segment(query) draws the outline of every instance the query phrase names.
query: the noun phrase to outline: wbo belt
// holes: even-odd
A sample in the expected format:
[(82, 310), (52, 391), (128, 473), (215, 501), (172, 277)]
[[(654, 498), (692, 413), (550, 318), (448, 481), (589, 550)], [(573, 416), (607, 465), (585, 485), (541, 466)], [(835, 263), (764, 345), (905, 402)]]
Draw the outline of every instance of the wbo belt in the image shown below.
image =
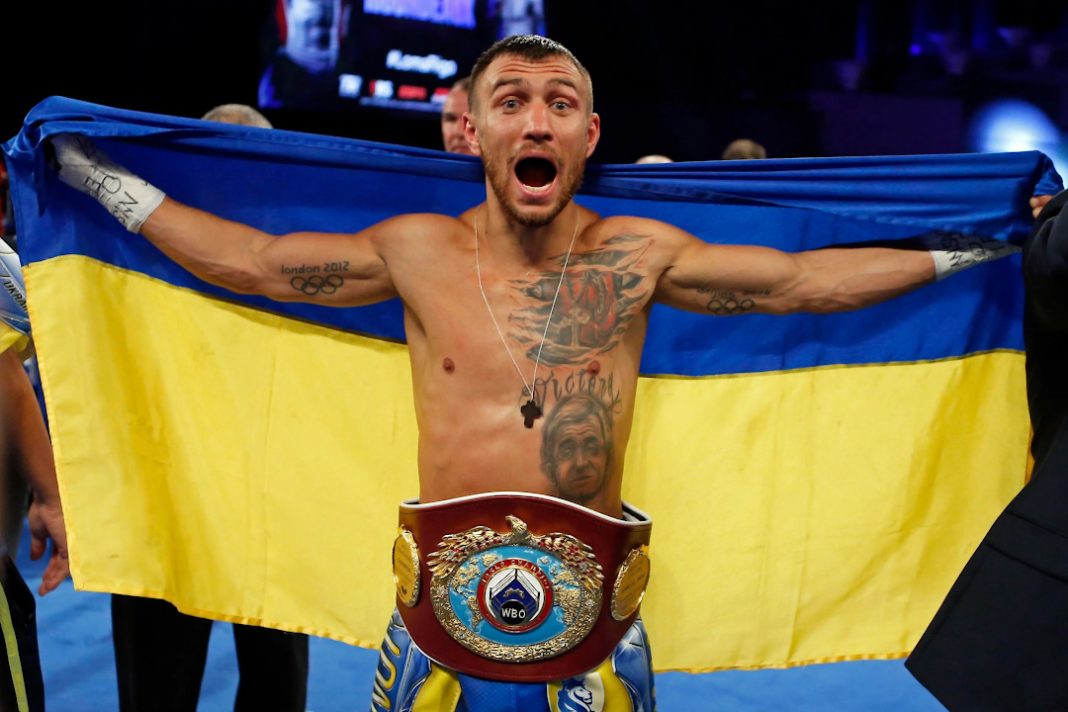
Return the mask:
[(448, 668), (478, 677), (515, 682), (541, 682), (574, 677), (598, 666), (611, 654), (637, 616), (649, 577), (648, 545), (652, 523), (648, 516), (624, 503), (624, 521), (555, 497), (531, 493), (495, 492), (423, 504), (412, 500), (400, 504), (400, 531), (392, 551), (398, 610), (413, 640), (425, 654)]

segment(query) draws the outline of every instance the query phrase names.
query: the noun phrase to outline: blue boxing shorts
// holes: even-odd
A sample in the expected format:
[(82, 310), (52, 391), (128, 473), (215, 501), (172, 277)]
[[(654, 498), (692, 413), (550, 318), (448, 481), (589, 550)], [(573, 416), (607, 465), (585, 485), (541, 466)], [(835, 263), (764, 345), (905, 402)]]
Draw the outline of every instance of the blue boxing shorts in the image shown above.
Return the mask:
[(644, 627), (640, 619), (635, 620), (614, 651), (601, 665), (583, 675), (553, 682), (506, 682), (482, 679), (453, 671), (430, 660), (413, 642), (399, 614), (395, 611), (390, 621), (381, 647), (372, 696), (372, 711), (377, 712), (418, 712), (423, 709), (438, 712), (654, 712), (654, 683), (649, 645)]

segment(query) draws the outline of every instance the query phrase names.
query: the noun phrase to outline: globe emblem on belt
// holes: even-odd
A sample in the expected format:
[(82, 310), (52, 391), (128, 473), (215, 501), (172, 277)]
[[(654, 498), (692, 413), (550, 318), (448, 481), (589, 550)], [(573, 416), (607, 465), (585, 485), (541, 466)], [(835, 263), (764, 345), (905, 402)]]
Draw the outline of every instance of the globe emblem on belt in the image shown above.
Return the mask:
[(476, 595), (484, 619), (497, 629), (511, 633), (521, 633), (537, 627), (544, 619), (553, 606), (552, 584), (538, 565), (525, 559), (509, 558), (497, 562), (484, 572), (479, 582)]
[(517, 663), (539, 661), (562, 654), (579, 644), (591, 631), (601, 612), (604, 574), (590, 547), (572, 535), (558, 532), (535, 535), (520, 518), (507, 515), (510, 532), (499, 532), (483, 525), (443, 536), (436, 550), (426, 558), (431, 575), (430, 596), (435, 616), (450, 638), (475, 653), (492, 660)]

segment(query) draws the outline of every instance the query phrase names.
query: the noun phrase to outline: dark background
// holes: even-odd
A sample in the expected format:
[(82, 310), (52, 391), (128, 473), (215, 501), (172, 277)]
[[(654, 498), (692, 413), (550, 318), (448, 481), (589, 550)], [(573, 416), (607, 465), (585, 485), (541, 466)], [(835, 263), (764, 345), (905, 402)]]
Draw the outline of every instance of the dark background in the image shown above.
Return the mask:
[[(916, 0), (843, 0), (710, 2), (545, 0), (549, 33), (572, 49), (591, 71), (605, 134), (596, 158), (604, 162), (628, 162), (645, 153), (665, 153), (680, 161), (716, 158), (730, 140), (744, 135), (764, 143), (772, 156), (953, 152), (966, 150), (969, 119), (976, 107), (994, 97), (1021, 97), (1039, 105), (1062, 129), (1068, 125), (1068, 3), (1063, 0), (990, 0), (927, 2)], [(0, 39), (4, 52), (4, 78), (0, 104), (0, 138), (14, 136), (26, 112), (41, 98), (57, 94), (126, 108), (197, 117), (216, 104), (232, 102), (255, 104), (266, 30), (275, 0), (186, 0), (179, 2), (46, 3), (35, 0), (4, 0), (0, 16)], [(289, 111), (267, 113), (277, 127), (439, 148), (436, 118), (367, 112), (332, 114)]]

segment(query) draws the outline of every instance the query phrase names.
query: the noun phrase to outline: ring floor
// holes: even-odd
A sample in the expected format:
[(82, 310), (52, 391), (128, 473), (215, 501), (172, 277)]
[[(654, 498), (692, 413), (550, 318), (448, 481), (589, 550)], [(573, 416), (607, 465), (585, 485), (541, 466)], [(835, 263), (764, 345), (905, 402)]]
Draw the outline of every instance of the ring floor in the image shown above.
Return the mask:
[[(901, 661), (861, 661), (808, 666), (782, 670), (734, 671), (699, 674), (673, 672), (657, 674), (656, 699), (661, 712), (707, 710), (748, 712), (766, 710), (788, 711), (889, 712), (943, 710), (942, 706), (907, 673)], [(69, 579), (56, 591), (38, 600), (39, 646), (49, 712), (108, 712), (118, 709), (110, 626), (109, 595), (75, 591)], [(311, 639), (308, 710), (315, 712), (345, 712), (368, 709), (377, 652), (325, 639)], [(228, 624), (216, 623), (212, 635), (199, 706), (200, 712), (228, 712), (232, 707), (237, 681), (236, 663)], [(17, 564), (32, 591), (38, 588), (43, 565), (28, 560), (28, 532), (23, 533)], [(655, 630), (651, 634), (655, 654)]]

